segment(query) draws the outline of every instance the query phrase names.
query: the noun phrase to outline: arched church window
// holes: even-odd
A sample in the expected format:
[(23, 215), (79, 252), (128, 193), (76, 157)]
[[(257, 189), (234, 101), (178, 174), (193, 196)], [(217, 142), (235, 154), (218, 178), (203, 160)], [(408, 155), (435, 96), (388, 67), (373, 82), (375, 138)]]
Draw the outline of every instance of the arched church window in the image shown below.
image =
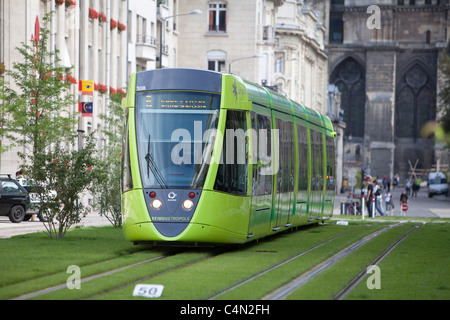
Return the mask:
[(341, 93), (341, 109), (344, 110), (344, 122), (346, 123), (345, 136), (360, 137), (364, 137), (365, 109), (366, 94), (364, 70), (362, 66), (353, 58), (348, 58), (337, 66), (331, 76), (331, 83), (335, 84)]
[(398, 86), (396, 106), (396, 137), (401, 138), (412, 138), (416, 139), (420, 137), (420, 130), (427, 122), (433, 120), (435, 116), (436, 98), (435, 85), (427, 72), (419, 64), (415, 64), (402, 76)]

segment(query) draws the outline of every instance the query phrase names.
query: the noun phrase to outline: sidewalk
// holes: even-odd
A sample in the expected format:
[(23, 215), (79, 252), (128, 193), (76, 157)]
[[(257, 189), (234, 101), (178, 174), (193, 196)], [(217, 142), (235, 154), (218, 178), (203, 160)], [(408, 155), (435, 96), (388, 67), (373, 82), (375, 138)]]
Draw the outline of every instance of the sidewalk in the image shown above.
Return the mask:
[[(25, 234), (34, 233), (42, 231), (47, 231), (44, 225), (37, 217), (35, 221), (25, 221), (18, 224), (14, 224), (10, 222), (8, 217), (0, 217), (0, 239), (4, 239), (9, 238), (13, 236)], [(76, 225), (77, 226), (91, 227), (92, 226), (106, 226), (111, 225), (107, 218), (96, 213), (89, 213), (86, 217), (82, 218), (82, 222)]]
[[(431, 198), (428, 198), (427, 187), (422, 187), (417, 194), (417, 197), (413, 197), (409, 196), (408, 203), (408, 211), (406, 212), (406, 216), (411, 217), (429, 217), (450, 218), (450, 197), (440, 196), (435, 196)], [(401, 187), (391, 190), (395, 207), (393, 211), (387, 215), (391, 216), (400, 216), (400, 196), (404, 188)], [(341, 205), (342, 201), (349, 201), (347, 198), (347, 194), (342, 194), (337, 196), (336, 194), (334, 210), (334, 215), (337, 216), (341, 214)], [(383, 199), (382, 204), (382, 208), (385, 212), (385, 204)], [(365, 215), (369, 214), (365, 206)], [(378, 211), (375, 216), (380, 217)]]

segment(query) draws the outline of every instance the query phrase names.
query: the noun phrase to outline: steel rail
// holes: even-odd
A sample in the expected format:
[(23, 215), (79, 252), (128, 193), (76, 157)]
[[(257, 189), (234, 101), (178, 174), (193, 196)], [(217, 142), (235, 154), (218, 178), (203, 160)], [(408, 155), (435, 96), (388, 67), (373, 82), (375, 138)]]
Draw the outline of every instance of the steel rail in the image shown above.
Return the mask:
[[(111, 275), (116, 273), (122, 271), (145, 264), (163, 259), (168, 257), (171, 255), (165, 255), (167, 256), (162, 256), (142, 261), (111, 270), (94, 275), (80, 279), (80, 283), (84, 283), (93, 280), (103, 277)], [(9, 300), (24, 300), (31, 299), (36, 297), (63, 289), (67, 287), (67, 283), (47, 288), (34, 292), (22, 295), (18, 297)]]
[(217, 294), (209, 298), (208, 300), (213, 300), (244, 285), (282, 266), (318, 248), (343, 236), (361, 228), (354, 228), (356, 229), (349, 230), (335, 236), (312, 247), (290, 258), (267, 269), (262, 272), (255, 275)]
[(402, 222), (397, 224), (389, 226), (383, 229), (377, 231), (354, 243), (331, 257), (323, 262), (317, 265), (313, 268), (302, 275), (293, 280), (269, 294), (265, 296), (262, 300), (281, 300), (285, 298), (311, 280), (323, 271), (327, 269), (347, 256), (371, 240), (375, 238), (381, 234), (389, 230), (402, 224)]
[[(124, 284), (114, 288), (109, 289), (84, 299), (82, 300), (88, 300), (116, 291), (129, 286), (138, 284), (142, 282), (144, 282), (148, 280), (168, 273), (188, 267), (214, 258), (222, 254), (224, 254), (224, 250), (220, 252), (212, 255), (212, 256), (204, 258), (199, 259), (195, 261), (192, 261), (188, 263), (174, 267), (153, 275), (144, 277), (137, 280), (135, 280), (129, 283)], [(184, 252), (180, 252), (180, 253), (184, 253), (187, 251), (182, 251)]]
[(380, 262), (391, 252), (405, 239), (412, 233), (418, 229), (426, 224), (426, 222), (421, 225), (411, 229), (395, 242), (388, 248), (379, 256), (365, 269), (355, 278), (343, 289), (334, 297), (334, 300), (341, 300), (352, 290), (360, 283), (367, 273), (366, 271), (369, 266), (376, 265)]

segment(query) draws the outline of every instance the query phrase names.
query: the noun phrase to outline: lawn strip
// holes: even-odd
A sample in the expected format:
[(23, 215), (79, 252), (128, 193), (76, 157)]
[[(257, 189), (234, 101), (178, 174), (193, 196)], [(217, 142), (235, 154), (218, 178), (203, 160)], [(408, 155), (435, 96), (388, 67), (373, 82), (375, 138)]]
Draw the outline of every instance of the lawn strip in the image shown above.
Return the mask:
[(381, 234), (356, 250), (318, 275), (313, 279), (287, 297), (288, 300), (302, 300), (311, 299), (318, 300), (333, 299), (344, 287), (364, 270), (380, 255), (390, 246), (410, 230), (414, 228), (419, 224), (407, 223), (391, 229)]
[(439, 224), (429, 223), (413, 233), (401, 243), (384, 259), (379, 263), (381, 278), (381, 289), (368, 290), (367, 285), (367, 275), (346, 297), (346, 299), (358, 299), (397, 300), (401, 299), (416, 300), (446, 300), (450, 299), (450, 275), (447, 268), (450, 264), (450, 224)]
[(142, 279), (146, 279), (175, 268), (201, 260), (205, 259), (214, 255), (215, 251), (208, 249), (197, 249), (178, 254), (159, 260), (144, 264), (103, 277), (92, 280), (81, 284), (81, 290), (70, 290), (67, 288), (38, 297), (39, 300), (79, 300), (89, 298), (134, 282)]
[(95, 227), (70, 230), (64, 239), (50, 239), (43, 232), (18, 236), (7, 239), (0, 239), (0, 250), (2, 258), (0, 261), (0, 288), (11, 284), (29, 280), (31, 278), (35, 278), (57, 273), (67, 269), (68, 266), (73, 265), (83, 266), (109, 260), (141, 250), (135, 247), (129, 242), (124, 239), (122, 230), (111, 227)]
[(308, 253), (250, 282), (218, 298), (221, 299), (228, 299), (232, 300), (251, 299), (249, 300), (261, 299), (268, 294), (272, 292), (306, 272), (346, 247), (366, 236), (387, 226), (384, 224), (373, 224), (375, 225), (366, 226), (335, 240)]
[[(353, 234), (366, 228), (356, 224), (345, 228), (331, 224), (329, 225), (306, 228), (296, 232), (286, 233), (267, 239), (260, 243), (256, 243), (224, 254), (191, 266), (156, 277), (145, 283), (150, 284), (160, 284), (165, 286), (162, 299), (185, 300), (183, 299), (202, 300), (206, 299), (275, 265), (313, 246), (341, 233)], [(101, 297), (103, 299), (126, 299), (131, 297), (134, 285)], [(373, 228), (379, 228), (379, 226), (374, 226)]]
[[(68, 277), (67, 268), (72, 265), (78, 265), (82, 271), (82, 277), (87, 277), (110, 270), (132, 264), (166, 254), (168, 250), (149, 249), (144, 247), (137, 248), (126, 242), (122, 246), (123, 232), (111, 227), (77, 229), (67, 235), (68, 239), (58, 240), (53, 240), (38, 234), (16, 237), (0, 241), (0, 245), (7, 243), (5, 255), (6, 259), (2, 259), (0, 263), (2, 282), (8, 284), (0, 287), (0, 299), (4, 300), (21, 296), (26, 294), (66, 283)], [(25, 240), (33, 244), (24, 247), (21, 255), (11, 254), (13, 248), (21, 245)], [(21, 273), (19, 278), (13, 270), (11, 277), (14, 281), (6, 280), (8, 273), (2, 270), (9, 270), (14, 264)], [(100, 253), (93, 245), (95, 242), (104, 251)], [(41, 250), (43, 243), (49, 249), (45, 251)], [(52, 259), (48, 258), (53, 251)], [(111, 246), (104, 247), (108, 244), (115, 244)], [(17, 266), (26, 266), (18, 268)]]

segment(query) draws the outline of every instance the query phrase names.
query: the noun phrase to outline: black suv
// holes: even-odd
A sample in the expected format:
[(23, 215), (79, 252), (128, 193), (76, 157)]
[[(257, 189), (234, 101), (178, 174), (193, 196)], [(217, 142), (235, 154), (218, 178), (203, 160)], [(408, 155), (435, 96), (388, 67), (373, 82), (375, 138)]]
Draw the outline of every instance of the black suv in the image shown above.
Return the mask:
[(11, 178), (11, 175), (0, 175), (0, 216), (8, 216), (11, 222), (15, 223), (19, 223), (23, 221), (25, 217), (26, 212), (30, 206), (30, 197), (28, 193), (23, 186), (22, 186), (15, 180)]

